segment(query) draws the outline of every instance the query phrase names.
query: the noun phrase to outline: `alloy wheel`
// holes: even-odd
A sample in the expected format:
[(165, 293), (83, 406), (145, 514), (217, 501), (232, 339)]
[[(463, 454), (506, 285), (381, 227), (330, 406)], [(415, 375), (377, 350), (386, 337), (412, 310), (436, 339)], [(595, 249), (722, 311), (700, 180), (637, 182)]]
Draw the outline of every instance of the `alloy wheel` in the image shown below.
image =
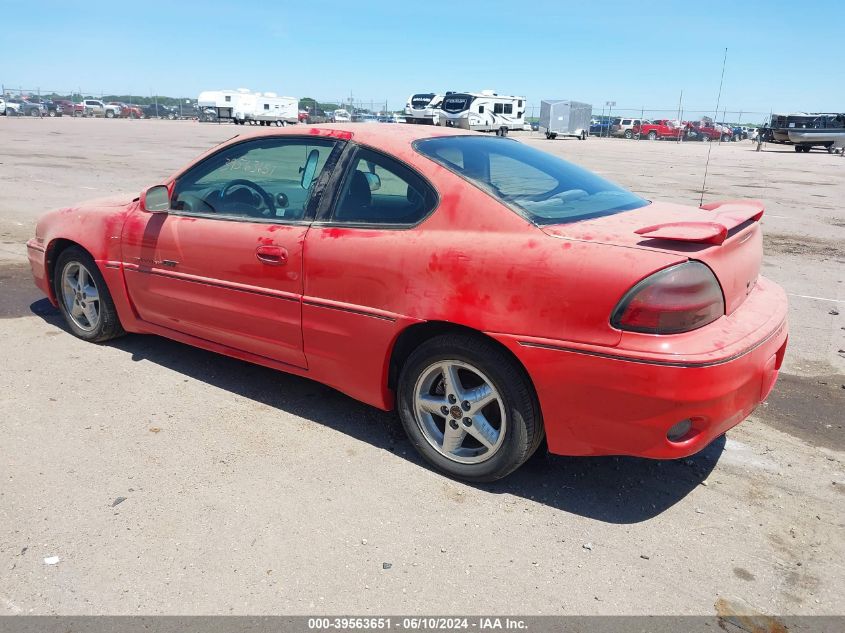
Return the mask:
[(431, 365), (420, 373), (414, 388), (414, 414), (416, 423), (429, 444), (447, 459), (464, 464), (477, 464), (488, 460), (494, 456), (503, 445), (507, 428), (507, 417), (503, 399), (490, 379), (477, 368), (468, 363), (455, 360), (445, 360)]
[(100, 304), (99, 293), (94, 279), (85, 266), (76, 261), (70, 261), (63, 269), (61, 282), (62, 300), (65, 308), (72, 321), (81, 329), (85, 331), (92, 331), (97, 327), (100, 317)]

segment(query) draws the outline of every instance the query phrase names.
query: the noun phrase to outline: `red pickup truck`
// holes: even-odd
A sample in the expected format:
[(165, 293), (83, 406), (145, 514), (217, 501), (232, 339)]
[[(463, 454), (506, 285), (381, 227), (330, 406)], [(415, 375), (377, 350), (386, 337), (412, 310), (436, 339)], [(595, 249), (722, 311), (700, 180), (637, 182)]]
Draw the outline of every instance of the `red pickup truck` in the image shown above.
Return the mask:
[(84, 106), (80, 103), (75, 103), (69, 100), (55, 100), (54, 102), (62, 107), (62, 112), (64, 116), (73, 116), (80, 117), (84, 115)]
[(663, 119), (665, 120), (655, 120), (651, 122), (645, 122), (634, 127), (633, 132), (635, 137), (645, 137), (651, 140), (657, 140), (666, 138), (677, 140), (684, 134), (685, 127), (676, 121)]
[(724, 126), (707, 121), (689, 122), (687, 134), (688, 138), (700, 140), (705, 142), (710, 141), (731, 141), (733, 134), (732, 130)]

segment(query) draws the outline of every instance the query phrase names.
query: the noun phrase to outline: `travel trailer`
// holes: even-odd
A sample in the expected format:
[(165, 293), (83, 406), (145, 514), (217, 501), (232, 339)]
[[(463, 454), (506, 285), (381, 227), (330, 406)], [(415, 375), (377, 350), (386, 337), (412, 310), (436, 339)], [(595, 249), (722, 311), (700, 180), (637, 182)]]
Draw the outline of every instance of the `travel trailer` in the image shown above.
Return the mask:
[(211, 109), (216, 113), (216, 117), (208, 117), (209, 120), (231, 120), (237, 124), (284, 125), (298, 122), (298, 99), (293, 97), (280, 97), (273, 93), (254, 93), (247, 89), (242, 88), (235, 90), (205, 91), (200, 93), (198, 99), (198, 108), (202, 110)]
[(269, 125), (284, 125), (297, 123), (299, 119), (298, 103), (298, 99), (293, 97), (279, 97), (275, 93), (267, 92), (262, 94), (256, 94), (254, 106), (252, 114), (252, 118), (260, 124)]
[(407, 123), (440, 125), (441, 113), (440, 107), (442, 106), (443, 95), (432, 93), (419, 93), (410, 96), (407, 101), (405, 109), (405, 119)]
[(441, 123), (447, 126), (486, 132), (493, 131), (498, 135), (505, 135), (511, 130), (525, 130), (525, 122), (524, 118), (526, 99), (522, 97), (500, 95), (489, 89), (478, 93), (448, 93), (444, 96), (441, 107), (443, 114)]

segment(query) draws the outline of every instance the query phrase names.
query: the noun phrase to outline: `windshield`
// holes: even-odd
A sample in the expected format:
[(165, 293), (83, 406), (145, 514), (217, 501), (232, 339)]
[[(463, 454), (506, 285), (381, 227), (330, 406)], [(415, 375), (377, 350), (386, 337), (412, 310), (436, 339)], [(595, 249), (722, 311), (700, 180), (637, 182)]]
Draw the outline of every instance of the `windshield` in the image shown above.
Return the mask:
[(414, 145), (417, 151), (461, 176), (538, 224), (556, 224), (611, 215), (649, 205), (648, 201), (586, 170), (515, 140), (482, 136), (455, 136), (419, 140)]

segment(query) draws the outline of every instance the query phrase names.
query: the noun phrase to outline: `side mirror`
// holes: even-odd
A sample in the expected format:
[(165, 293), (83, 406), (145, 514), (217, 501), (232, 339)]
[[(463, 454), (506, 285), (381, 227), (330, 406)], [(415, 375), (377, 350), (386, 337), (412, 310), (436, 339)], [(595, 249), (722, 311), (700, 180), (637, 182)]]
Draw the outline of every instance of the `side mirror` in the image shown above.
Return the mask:
[(140, 201), (141, 208), (146, 212), (155, 213), (167, 213), (170, 208), (170, 199), (167, 187), (163, 185), (157, 185), (148, 189), (141, 194)]
[(310, 188), (315, 175), (319, 158), (319, 154), (318, 150), (314, 149), (309, 152), (305, 165), (302, 170), (301, 186), (304, 190)]

